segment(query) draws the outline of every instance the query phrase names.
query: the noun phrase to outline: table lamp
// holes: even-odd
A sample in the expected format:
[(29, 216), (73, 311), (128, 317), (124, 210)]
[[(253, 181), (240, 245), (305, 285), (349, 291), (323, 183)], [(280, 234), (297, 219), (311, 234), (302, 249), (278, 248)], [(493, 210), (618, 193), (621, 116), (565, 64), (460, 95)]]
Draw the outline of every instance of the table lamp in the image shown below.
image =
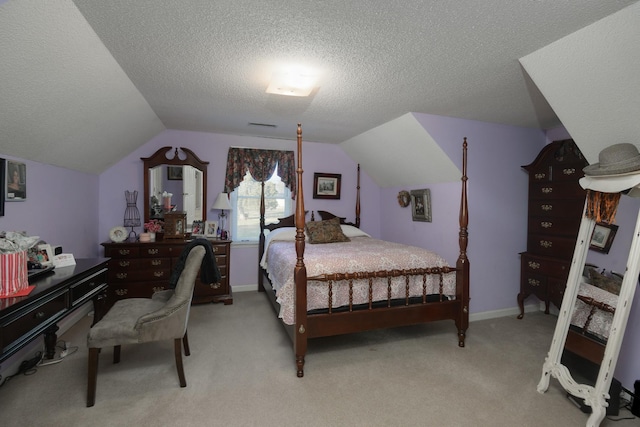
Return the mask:
[(219, 224), (220, 234), (217, 236), (225, 240), (228, 236), (225, 226), (225, 216), (226, 218), (225, 210), (231, 210), (232, 208), (229, 202), (228, 194), (223, 192), (224, 193), (219, 193), (212, 207), (212, 210), (219, 210), (222, 212), (219, 214), (220, 226)]

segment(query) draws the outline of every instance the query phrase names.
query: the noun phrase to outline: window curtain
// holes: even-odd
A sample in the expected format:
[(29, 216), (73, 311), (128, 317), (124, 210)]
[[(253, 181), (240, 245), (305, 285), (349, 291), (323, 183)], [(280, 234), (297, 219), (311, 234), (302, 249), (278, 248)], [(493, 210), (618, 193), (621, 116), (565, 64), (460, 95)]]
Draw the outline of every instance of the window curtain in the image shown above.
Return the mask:
[(260, 182), (264, 182), (270, 179), (274, 172), (277, 165), (278, 169), (278, 175), (286, 186), (290, 189), (292, 198), (295, 198), (296, 187), (295, 164), (295, 153), (292, 151), (269, 150), (231, 147), (228, 153), (224, 192), (231, 193), (242, 181), (247, 170), (255, 180)]

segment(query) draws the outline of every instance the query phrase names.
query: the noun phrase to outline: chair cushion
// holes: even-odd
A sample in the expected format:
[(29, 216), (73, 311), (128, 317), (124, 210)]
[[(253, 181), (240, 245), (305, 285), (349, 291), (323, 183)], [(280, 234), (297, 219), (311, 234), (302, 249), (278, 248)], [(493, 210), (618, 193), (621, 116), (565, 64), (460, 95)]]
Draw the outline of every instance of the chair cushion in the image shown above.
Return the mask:
[(117, 301), (104, 317), (89, 330), (87, 341), (88, 348), (100, 348), (133, 343), (139, 343), (139, 332), (135, 327), (138, 320), (142, 315), (155, 311), (161, 308), (165, 305), (165, 301), (158, 301), (148, 298), (131, 298)]

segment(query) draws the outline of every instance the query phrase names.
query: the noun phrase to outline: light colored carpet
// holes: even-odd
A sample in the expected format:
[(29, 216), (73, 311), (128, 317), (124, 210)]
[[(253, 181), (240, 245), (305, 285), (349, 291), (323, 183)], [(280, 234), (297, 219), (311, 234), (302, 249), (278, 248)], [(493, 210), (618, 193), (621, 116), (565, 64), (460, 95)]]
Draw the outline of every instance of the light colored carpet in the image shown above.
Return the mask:
[[(474, 322), (469, 329), (465, 348), (459, 348), (453, 321), (314, 340), (309, 344), (304, 379), (297, 378), (291, 343), (264, 295), (256, 292), (235, 293), (233, 305), (199, 305), (192, 308), (189, 330), (191, 356), (184, 359), (188, 388), (179, 388), (171, 342), (123, 347), (121, 364), (112, 365), (112, 349), (104, 349), (101, 355), (95, 408), (86, 408), (87, 334), (91, 318), (84, 318), (60, 338), (80, 347), (78, 351), (57, 364), (42, 367), (32, 376), (16, 376), (0, 389), (0, 421), (3, 426), (409, 426), (584, 426), (588, 417), (570, 402), (555, 379), (546, 394), (539, 394), (536, 389), (555, 324), (555, 318), (539, 313), (526, 314), (523, 320), (510, 317)], [(607, 419), (600, 425), (625, 427), (638, 424), (638, 419), (616, 422)], [(622, 411), (620, 417), (633, 417), (628, 411)]]

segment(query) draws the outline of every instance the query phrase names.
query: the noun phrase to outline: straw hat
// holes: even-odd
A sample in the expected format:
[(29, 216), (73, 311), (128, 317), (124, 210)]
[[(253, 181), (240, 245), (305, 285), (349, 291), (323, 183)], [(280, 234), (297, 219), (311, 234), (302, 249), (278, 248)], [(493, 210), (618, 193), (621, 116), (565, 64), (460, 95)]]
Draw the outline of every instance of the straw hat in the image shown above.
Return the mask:
[(640, 153), (635, 145), (630, 143), (621, 143), (612, 145), (602, 150), (599, 154), (599, 162), (587, 166), (583, 168), (585, 175), (596, 176), (602, 176), (626, 174), (634, 172), (640, 174)]

